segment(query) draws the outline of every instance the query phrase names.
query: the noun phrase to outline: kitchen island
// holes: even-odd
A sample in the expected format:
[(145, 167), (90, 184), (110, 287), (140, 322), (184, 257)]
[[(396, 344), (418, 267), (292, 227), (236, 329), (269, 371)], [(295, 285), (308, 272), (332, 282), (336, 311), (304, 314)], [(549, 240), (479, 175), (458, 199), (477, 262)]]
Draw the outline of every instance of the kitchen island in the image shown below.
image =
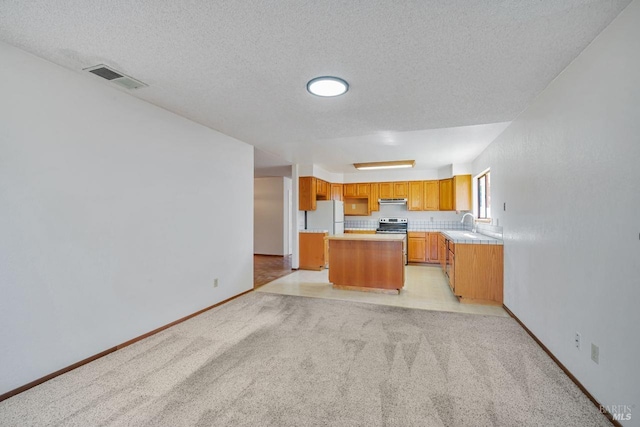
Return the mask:
[(329, 242), (329, 280), (335, 288), (390, 293), (398, 294), (404, 283), (405, 275), (403, 245), (404, 236), (396, 234), (343, 234), (326, 237)]

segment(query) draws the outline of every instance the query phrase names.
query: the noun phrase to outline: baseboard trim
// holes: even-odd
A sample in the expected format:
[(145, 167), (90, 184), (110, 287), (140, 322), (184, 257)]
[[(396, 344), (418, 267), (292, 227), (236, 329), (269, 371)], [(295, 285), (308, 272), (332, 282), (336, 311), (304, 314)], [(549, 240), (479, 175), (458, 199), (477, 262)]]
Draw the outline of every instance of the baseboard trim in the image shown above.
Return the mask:
[(228, 302), (248, 293), (254, 290), (250, 289), (225, 300), (210, 306), (191, 314), (165, 325), (123, 343), (110, 348), (73, 364), (52, 373), (44, 376), (29, 383), (0, 395), (0, 402), (54, 378), (107, 355), (135, 343), (136, 342), (151, 336), (205, 312)]
[(560, 368), (578, 387), (598, 409), (602, 413), (603, 413), (612, 424), (617, 427), (623, 427), (619, 421), (613, 419), (613, 416), (607, 411), (604, 408), (579, 381), (555, 356), (532, 332), (507, 306), (503, 304), (504, 309), (531, 337), (548, 355)]

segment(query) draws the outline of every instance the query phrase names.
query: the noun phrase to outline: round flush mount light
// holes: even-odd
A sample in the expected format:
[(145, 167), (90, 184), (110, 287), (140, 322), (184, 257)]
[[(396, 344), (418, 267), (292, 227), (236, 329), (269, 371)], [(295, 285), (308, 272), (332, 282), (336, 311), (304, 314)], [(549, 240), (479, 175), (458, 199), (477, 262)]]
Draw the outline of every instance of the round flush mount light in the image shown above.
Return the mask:
[(337, 77), (327, 76), (321, 76), (323, 77), (318, 77), (311, 80), (307, 83), (307, 88), (308, 92), (314, 95), (324, 97), (333, 97), (341, 95), (347, 92), (349, 87), (348, 83), (344, 80)]

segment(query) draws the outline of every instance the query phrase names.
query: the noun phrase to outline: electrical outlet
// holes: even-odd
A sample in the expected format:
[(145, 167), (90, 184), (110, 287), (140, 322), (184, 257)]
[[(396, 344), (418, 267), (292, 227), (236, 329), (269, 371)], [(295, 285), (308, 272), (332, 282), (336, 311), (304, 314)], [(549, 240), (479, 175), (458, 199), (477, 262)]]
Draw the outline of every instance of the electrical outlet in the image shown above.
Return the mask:
[(592, 343), (591, 346), (591, 359), (597, 364), (599, 364), (599, 347), (596, 345)]
[(215, 287), (213, 288), (218, 287), (218, 278), (216, 278), (215, 277), (213, 285)]
[(581, 347), (581, 334), (577, 332), (575, 334), (575, 347), (578, 349), (582, 348)]

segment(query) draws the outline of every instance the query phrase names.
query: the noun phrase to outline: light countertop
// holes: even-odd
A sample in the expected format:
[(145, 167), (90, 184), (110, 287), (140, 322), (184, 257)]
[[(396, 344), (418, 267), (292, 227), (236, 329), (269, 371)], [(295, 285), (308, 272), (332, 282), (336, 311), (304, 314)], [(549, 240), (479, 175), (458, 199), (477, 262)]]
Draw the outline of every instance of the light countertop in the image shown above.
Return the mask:
[(373, 241), (403, 241), (406, 235), (398, 234), (357, 234), (349, 233), (347, 234), (340, 234), (326, 237), (329, 240), (334, 240)]
[(328, 233), (328, 230), (316, 229), (309, 229), (307, 230), (300, 230), (297, 232), (302, 233), (319, 233), (321, 234)]
[(441, 230), (440, 232), (443, 234), (450, 240), (457, 244), (482, 244), (503, 245), (503, 241), (495, 238), (478, 233), (474, 233), (469, 231), (461, 230)]

